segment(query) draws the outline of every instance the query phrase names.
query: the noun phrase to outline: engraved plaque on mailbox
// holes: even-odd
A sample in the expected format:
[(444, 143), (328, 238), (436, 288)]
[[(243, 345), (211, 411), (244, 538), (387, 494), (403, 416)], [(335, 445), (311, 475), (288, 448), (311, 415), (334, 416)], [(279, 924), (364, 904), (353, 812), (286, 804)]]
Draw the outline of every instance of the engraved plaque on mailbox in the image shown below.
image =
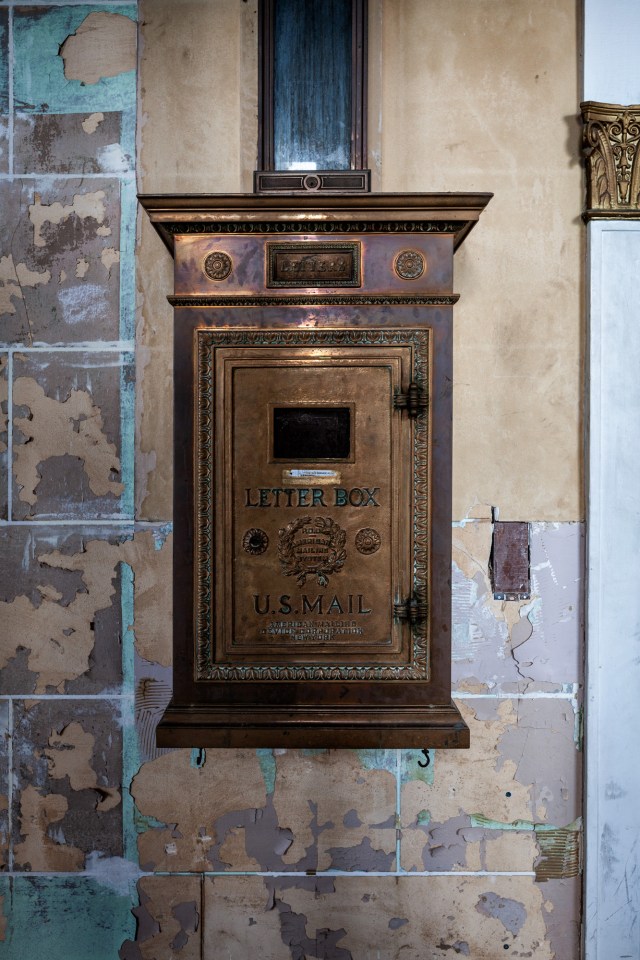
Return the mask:
[(267, 243), (266, 249), (267, 263), (267, 287), (356, 287), (360, 285), (361, 253), (359, 241), (350, 241), (323, 243), (312, 243), (307, 242), (300, 243)]
[[(196, 580), (197, 641), (196, 674), (199, 680), (428, 680), (428, 452), (429, 330), (237, 331), (198, 329), (198, 537), (199, 568)], [(420, 412), (412, 416), (403, 400), (411, 383), (424, 399)], [(408, 618), (401, 605), (417, 597), (425, 615)]]

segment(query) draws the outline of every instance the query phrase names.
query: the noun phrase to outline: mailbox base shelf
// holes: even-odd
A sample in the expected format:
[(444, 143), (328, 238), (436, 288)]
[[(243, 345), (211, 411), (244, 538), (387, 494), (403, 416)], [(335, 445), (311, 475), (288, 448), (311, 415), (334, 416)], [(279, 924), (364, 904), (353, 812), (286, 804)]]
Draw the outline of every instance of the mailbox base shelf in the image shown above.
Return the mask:
[(379, 707), (347, 711), (343, 708), (310, 708), (295, 709), (248, 707), (239, 710), (228, 707), (170, 704), (157, 729), (157, 743), (159, 747), (223, 747), (357, 748), (364, 749), (389, 748), (469, 748), (469, 730), (456, 706), (452, 703), (400, 709)]

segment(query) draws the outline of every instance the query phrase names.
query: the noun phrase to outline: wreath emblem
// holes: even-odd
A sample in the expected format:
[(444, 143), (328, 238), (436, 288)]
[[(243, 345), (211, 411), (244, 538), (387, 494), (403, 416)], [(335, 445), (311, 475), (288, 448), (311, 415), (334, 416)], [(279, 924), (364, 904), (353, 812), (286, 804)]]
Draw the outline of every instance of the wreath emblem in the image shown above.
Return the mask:
[(295, 576), (299, 585), (304, 585), (308, 577), (315, 576), (319, 585), (326, 586), (330, 575), (342, 569), (347, 555), (345, 548), (346, 532), (329, 517), (316, 517), (306, 516), (293, 521), (279, 531), (278, 555), (282, 566), (282, 573), (286, 576)]
[(207, 256), (204, 261), (204, 271), (209, 278), (216, 281), (220, 281), (226, 279), (232, 271), (232, 261), (229, 255), (222, 251), (214, 251)]
[(394, 268), (397, 275), (402, 278), (410, 280), (419, 278), (424, 273), (425, 267), (425, 260), (423, 256), (420, 252), (413, 250), (405, 250), (398, 254), (394, 262)]

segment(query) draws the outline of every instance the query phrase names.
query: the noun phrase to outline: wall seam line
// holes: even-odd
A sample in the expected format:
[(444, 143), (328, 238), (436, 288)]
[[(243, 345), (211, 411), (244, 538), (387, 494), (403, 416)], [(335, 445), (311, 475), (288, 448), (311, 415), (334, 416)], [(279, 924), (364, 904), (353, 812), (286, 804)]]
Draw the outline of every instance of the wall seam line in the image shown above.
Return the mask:
[(2, 521), (2, 525), (12, 523), (13, 474), (13, 353), (9, 351), (7, 365), (8, 394), (7, 403), (7, 514), (7, 521)]
[(12, 873), (14, 869), (13, 826), (13, 801), (14, 785), (13, 752), (14, 729), (13, 698), (8, 697), (8, 715), (7, 720), (8, 742), (7, 751), (8, 757), (8, 855), (7, 860), (8, 872)]

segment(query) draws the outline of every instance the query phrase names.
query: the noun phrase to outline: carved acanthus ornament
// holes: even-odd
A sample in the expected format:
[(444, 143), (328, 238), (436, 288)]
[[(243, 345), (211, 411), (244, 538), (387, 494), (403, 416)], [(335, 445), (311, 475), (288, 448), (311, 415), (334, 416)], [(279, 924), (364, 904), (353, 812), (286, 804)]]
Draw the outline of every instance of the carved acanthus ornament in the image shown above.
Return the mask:
[(638, 158), (638, 147), (640, 143), (640, 105), (621, 105), (588, 101), (581, 104), (583, 120), (583, 148), (587, 164), (587, 208), (584, 215), (586, 219), (601, 218), (640, 218), (640, 162)]

